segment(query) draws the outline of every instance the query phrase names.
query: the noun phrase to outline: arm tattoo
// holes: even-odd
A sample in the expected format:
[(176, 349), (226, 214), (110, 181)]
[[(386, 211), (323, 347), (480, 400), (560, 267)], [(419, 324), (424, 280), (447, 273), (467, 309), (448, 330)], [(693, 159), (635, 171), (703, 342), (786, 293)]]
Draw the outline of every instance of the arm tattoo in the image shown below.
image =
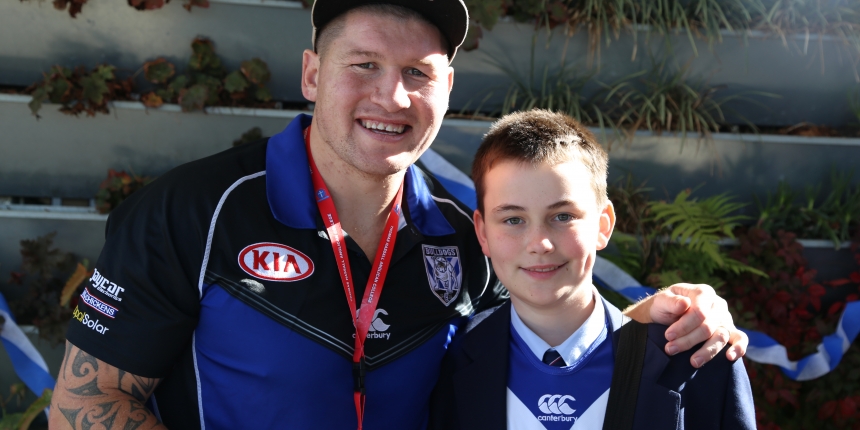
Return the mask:
[(131, 430), (156, 427), (164, 428), (144, 405), (157, 386), (159, 379), (142, 377), (127, 372), (100, 361), (93, 356), (68, 343), (63, 365), (61, 369), (61, 380), (58, 384), (53, 406), (71, 427), (76, 430), (104, 429)]
[(98, 361), (95, 357), (79, 349), (73, 361), (72, 368), (72, 375), (79, 378), (87, 376), (91, 372), (90, 368), (85, 366), (89, 364), (92, 368), (92, 372), (98, 372), (99, 368)]

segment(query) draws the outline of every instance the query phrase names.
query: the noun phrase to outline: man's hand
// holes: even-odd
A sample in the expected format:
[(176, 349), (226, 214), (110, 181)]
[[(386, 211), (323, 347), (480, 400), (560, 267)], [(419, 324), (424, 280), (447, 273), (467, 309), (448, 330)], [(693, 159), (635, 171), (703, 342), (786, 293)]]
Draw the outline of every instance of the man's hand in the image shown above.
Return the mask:
[(704, 345), (691, 356), (691, 363), (696, 369), (711, 360), (728, 342), (733, 345), (726, 351), (726, 356), (731, 362), (744, 355), (748, 344), (748, 336), (735, 328), (725, 300), (717, 295), (712, 287), (702, 284), (675, 284), (632, 306), (624, 311), (628, 316), (642, 323), (652, 322), (669, 325), (666, 333), (667, 343), (665, 349), (667, 354), (672, 355), (685, 351), (704, 341)]

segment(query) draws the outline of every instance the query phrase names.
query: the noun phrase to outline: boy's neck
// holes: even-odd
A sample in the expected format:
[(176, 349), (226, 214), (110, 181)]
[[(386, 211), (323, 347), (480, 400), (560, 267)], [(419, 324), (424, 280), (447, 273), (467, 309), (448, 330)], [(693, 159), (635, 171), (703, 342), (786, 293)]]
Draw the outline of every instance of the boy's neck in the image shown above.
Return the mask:
[(549, 306), (537, 307), (512, 295), (511, 300), (517, 315), (528, 328), (544, 341), (552, 347), (556, 347), (560, 345), (578, 330), (593, 312), (595, 304), (595, 299), (592, 286), (588, 284), (579, 287), (573, 295)]

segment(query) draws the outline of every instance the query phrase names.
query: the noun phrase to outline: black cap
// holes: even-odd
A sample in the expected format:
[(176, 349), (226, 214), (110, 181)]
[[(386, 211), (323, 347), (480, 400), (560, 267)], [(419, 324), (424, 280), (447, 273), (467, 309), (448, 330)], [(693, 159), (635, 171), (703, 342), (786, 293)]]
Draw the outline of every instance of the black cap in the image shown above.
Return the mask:
[(416, 11), (437, 27), (449, 43), (448, 50), (449, 63), (452, 60), (457, 50), (464, 40), (468, 29), (469, 18), (467, 8), (462, 0), (315, 0), (312, 9), (312, 20), (313, 30), (312, 41), (315, 50), (318, 30), (323, 28), (334, 19), (346, 12), (356, 7), (373, 4), (389, 4), (405, 7)]

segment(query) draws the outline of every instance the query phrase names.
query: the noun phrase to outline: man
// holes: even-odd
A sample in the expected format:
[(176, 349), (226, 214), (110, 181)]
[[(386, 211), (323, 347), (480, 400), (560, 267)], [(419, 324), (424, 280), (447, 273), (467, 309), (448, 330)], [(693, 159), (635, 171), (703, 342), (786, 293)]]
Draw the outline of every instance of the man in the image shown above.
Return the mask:
[[(465, 35), (468, 21), (465, 5), (459, 0), (388, 1), (382, 5), (372, 2), (320, 0), (313, 5), (314, 51), (304, 51), (302, 93), (316, 105), (314, 118), (302, 115), (275, 137), (180, 166), (131, 197), (110, 216), (104, 249), (70, 326), (66, 353), (51, 409), (51, 428), (88, 428), (97, 423), (107, 428), (373, 428), (423, 428), (427, 423), (429, 398), (449, 338), (470, 314), (500, 304), (507, 294), (494, 278), (474, 236), (469, 211), (412, 163), (429, 147), (441, 125), (454, 79), (450, 62)], [(631, 311), (636, 319), (670, 322), (687, 312), (669, 331), (674, 337), (667, 347), (682, 350), (711, 337), (696, 358), (706, 362), (730, 340), (725, 305), (708, 287), (673, 287), (694, 301), (666, 292)], [(732, 357), (745, 349), (746, 338), (734, 331)], [(441, 280), (435, 265), (441, 257), (448, 263)]]

